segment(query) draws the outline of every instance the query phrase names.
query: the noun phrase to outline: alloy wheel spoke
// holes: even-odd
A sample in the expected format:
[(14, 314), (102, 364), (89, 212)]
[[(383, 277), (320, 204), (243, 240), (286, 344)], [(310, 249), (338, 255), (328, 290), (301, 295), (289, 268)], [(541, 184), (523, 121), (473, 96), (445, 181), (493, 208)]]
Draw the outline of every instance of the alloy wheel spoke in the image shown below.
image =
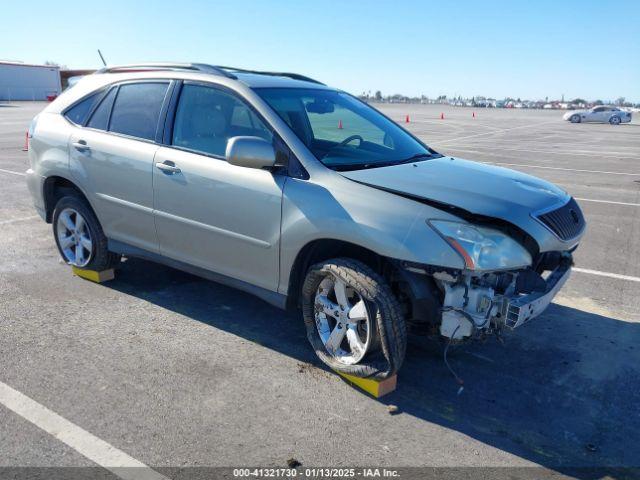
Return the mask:
[(85, 248), (88, 252), (92, 252), (92, 243), (90, 239), (86, 236), (81, 234), (80, 239), (80, 245)]
[(360, 299), (349, 311), (348, 316), (351, 322), (357, 322), (362, 321), (367, 319), (367, 315), (366, 308), (364, 300)]
[(340, 307), (342, 307), (346, 312), (349, 308), (349, 305), (346, 292), (346, 284), (341, 280), (336, 278), (334, 285), (334, 289), (337, 301)]
[(75, 226), (76, 230), (79, 234), (85, 231), (85, 222), (83, 217), (78, 213), (76, 213), (76, 217)]
[(74, 239), (72, 235), (70, 235), (59, 239), (61, 249), (67, 249), (74, 245)]
[(349, 326), (346, 333), (348, 343), (354, 356), (360, 356), (364, 352), (365, 348), (364, 344), (360, 338), (357, 331), (357, 327), (353, 326)]
[(321, 311), (328, 315), (332, 317), (336, 316), (335, 312), (340, 310), (339, 305), (331, 301), (327, 296), (323, 295), (319, 295), (316, 299), (316, 303), (321, 307)]
[(84, 251), (84, 249), (81, 244), (77, 243), (75, 249), (75, 262), (77, 265), (81, 265), (85, 260)]
[(64, 225), (70, 232), (74, 232), (76, 230), (76, 226), (74, 222), (71, 220), (71, 216), (69, 212), (67, 211), (63, 211), (60, 216), (60, 218), (62, 221)]
[(339, 349), (347, 330), (343, 324), (337, 323), (333, 330), (329, 336), (325, 344), (326, 347), (329, 352), (334, 353)]

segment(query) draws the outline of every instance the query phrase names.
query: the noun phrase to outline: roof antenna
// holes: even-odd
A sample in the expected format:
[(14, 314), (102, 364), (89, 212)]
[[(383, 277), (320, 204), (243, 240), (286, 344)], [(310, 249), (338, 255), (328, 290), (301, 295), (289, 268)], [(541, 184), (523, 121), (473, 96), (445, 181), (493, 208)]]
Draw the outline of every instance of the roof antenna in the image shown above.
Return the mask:
[(98, 50), (97, 50), (102, 62), (105, 67), (107, 66), (107, 64), (99, 48)]

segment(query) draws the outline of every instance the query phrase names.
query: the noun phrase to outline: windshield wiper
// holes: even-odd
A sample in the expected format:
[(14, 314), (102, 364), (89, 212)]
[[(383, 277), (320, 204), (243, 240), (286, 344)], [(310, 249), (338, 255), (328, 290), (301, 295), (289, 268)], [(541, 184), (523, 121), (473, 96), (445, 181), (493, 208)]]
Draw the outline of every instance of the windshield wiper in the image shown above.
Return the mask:
[(426, 160), (426, 159), (443, 157), (442, 155), (437, 153), (418, 153), (406, 159), (382, 162), (360, 163), (354, 163), (338, 165), (333, 165), (330, 167), (337, 171), (344, 171), (366, 169), (386, 167), (415, 162), (420, 159)]
[(417, 153), (406, 159), (395, 162), (395, 164), (399, 164), (410, 163), (416, 160), (421, 159), (434, 158), (438, 158), (442, 156), (441, 154), (435, 153)]
[(333, 165), (328, 168), (338, 171), (347, 171), (365, 169), (384, 167), (393, 165), (397, 164), (394, 162), (380, 162), (376, 163), (356, 163), (337, 165)]

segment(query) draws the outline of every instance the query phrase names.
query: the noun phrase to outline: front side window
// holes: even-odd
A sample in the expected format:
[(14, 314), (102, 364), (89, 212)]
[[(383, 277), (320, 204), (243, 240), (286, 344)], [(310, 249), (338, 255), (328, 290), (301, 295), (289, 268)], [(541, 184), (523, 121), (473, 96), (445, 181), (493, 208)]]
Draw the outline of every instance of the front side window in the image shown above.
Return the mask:
[(163, 102), (169, 83), (133, 83), (120, 85), (113, 107), (109, 127), (109, 131), (149, 140), (154, 140)]
[(173, 145), (195, 151), (217, 156), (224, 157), (228, 140), (235, 136), (257, 136), (271, 142), (273, 138), (272, 133), (249, 107), (232, 94), (215, 88), (200, 85), (186, 84), (182, 88), (175, 116), (172, 141)]
[(372, 168), (428, 159), (441, 156), (421, 143), (394, 123), (366, 104), (345, 93), (326, 89), (268, 88), (255, 88), (256, 92), (271, 106), (305, 144), (319, 161), (328, 167), (337, 170), (350, 170), (366, 168)]

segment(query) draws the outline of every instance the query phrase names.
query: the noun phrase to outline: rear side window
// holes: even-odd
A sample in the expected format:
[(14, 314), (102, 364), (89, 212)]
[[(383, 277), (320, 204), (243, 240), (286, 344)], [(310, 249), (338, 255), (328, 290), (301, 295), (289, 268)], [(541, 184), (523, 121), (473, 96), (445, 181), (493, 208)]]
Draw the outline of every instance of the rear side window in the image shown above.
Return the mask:
[(113, 102), (115, 96), (116, 88), (112, 88), (102, 101), (98, 107), (94, 112), (91, 117), (86, 127), (102, 130), (107, 130), (108, 126), (109, 116)]
[(83, 125), (86, 120), (88, 114), (94, 105), (100, 97), (100, 93), (96, 93), (86, 98), (67, 110), (64, 116), (73, 123), (77, 125)]
[(121, 85), (114, 103), (109, 127), (109, 131), (149, 140), (154, 139), (164, 98), (168, 87), (168, 83), (136, 83)]

